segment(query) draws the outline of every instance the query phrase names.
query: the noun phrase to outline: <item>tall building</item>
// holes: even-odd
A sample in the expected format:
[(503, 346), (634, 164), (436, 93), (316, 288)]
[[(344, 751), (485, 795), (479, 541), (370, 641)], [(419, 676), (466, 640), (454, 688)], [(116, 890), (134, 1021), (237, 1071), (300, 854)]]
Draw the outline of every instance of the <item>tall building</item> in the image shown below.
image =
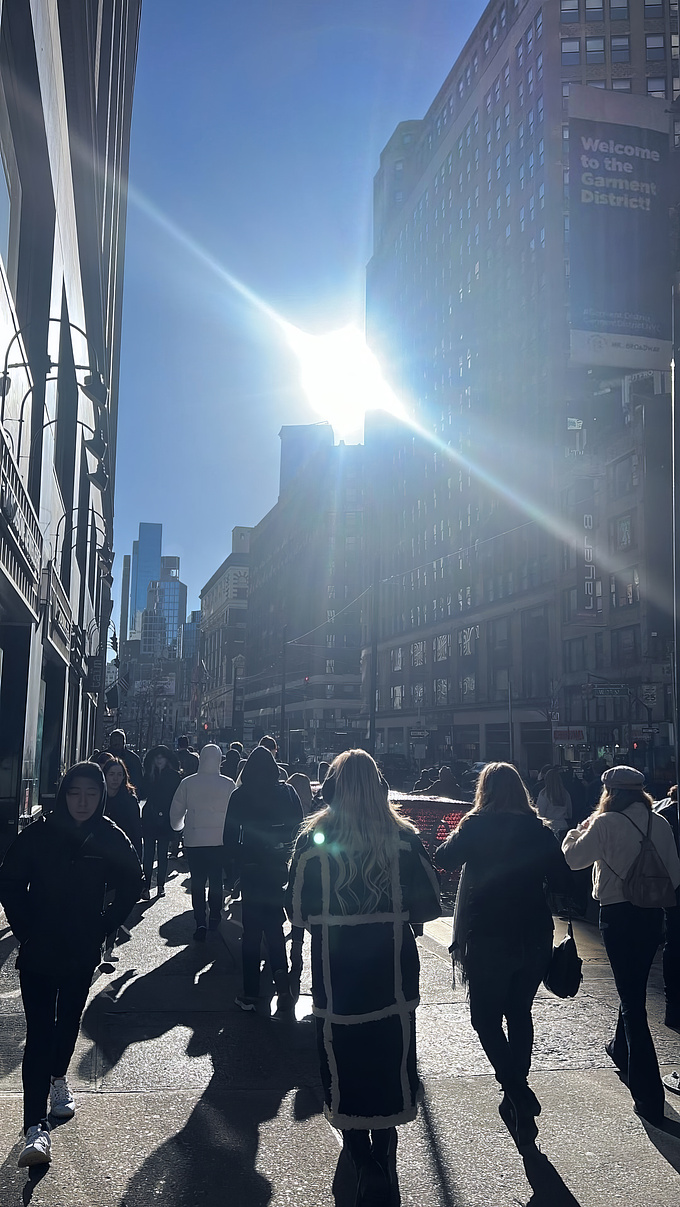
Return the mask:
[(249, 590), (249, 572), (251, 528), (237, 527), (232, 530), (232, 551), (201, 590), (200, 636), (201, 642), (201, 697), (200, 714), (203, 736), (215, 739), (241, 740), (243, 735), (243, 709), (242, 680), (246, 642), (246, 620)]
[(64, 0), (20, 0), (0, 7), (0, 469), (2, 502), (0, 517), (0, 846), (52, 799), (63, 767), (89, 754), (101, 729), (104, 706), (104, 670), (111, 605), (112, 536), (128, 154), (140, 8), (139, 0), (119, 6)]
[(142, 614), (147, 606), (147, 595), (149, 583), (161, 579), (162, 524), (140, 522), (138, 540), (133, 542), (130, 587), (130, 634), (140, 636)]
[[(253, 530), (250, 542), (250, 579), (247, 622), (245, 704), (246, 734), (256, 739), (267, 731), (278, 735), (281, 748), (294, 759), (305, 753), (320, 756), (349, 747), (365, 734), (365, 720), (360, 719), (361, 602), (364, 568), (364, 446), (335, 445), (330, 425), (285, 426), (281, 431), (281, 476), (278, 502)], [(284, 705), (285, 733), (281, 725), (281, 701)]]
[[(413, 428), (376, 418), (367, 425), (366, 454), (372, 480), (372, 529), (381, 561), (377, 672), (376, 749), (409, 756), (424, 743), (428, 758), (515, 759), (525, 773), (561, 758), (627, 757), (653, 771), (669, 770), (671, 726), (668, 582), (670, 562), (670, 483), (668, 457), (670, 399), (668, 374), (580, 368), (569, 360), (569, 271), (570, 267), (569, 90), (575, 84), (642, 97), (659, 116), (680, 93), (677, 2), (634, 0), (508, 0), (489, 4), (424, 118), (401, 122), (382, 152), (374, 189), (374, 250), (367, 277), (368, 339), (413, 418)], [(586, 537), (595, 608), (586, 618), (579, 605), (584, 556), (572, 534)], [(679, 123), (668, 136), (680, 145)]]

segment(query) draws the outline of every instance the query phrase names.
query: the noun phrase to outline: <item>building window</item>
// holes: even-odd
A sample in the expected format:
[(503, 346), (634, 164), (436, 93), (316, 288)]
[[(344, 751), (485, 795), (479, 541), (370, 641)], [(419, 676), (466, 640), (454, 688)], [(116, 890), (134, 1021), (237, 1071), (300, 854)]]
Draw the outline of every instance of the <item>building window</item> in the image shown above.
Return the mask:
[(631, 92), (631, 78), (620, 78), (612, 80), (612, 90), (626, 92)]
[(539, 166), (544, 166), (544, 140), (540, 138), (538, 145), (538, 158)]
[(326, 675), (331, 675), (335, 674), (335, 659), (326, 659)]
[(663, 18), (664, 12), (664, 8), (663, 3), (654, 2), (654, 0), (645, 0), (644, 5), (644, 19), (656, 19)]
[(571, 66), (580, 64), (580, 39), (561, 39), (561, 62), (563, 66)]
[(403, 707), (403, 685), (395, 685), (390, 688), (390, 694), (391, 706), (393, 710), (401, 710)]
[(443, 678), (434, 679), (434, 705), (447, 705), (449, 698), (449, 684), (447, 679)]
[(415, 667), (424, 665), (425, 661), (425, 641), (418, 641), (411, 644), (411, 665)]
[(397, 647), (390, 650), (390, 655), (391, 671), (402, 671), (402, 647)]
[(627, 0), (610, 0), (610, 18), (612, 21), (619, 20), (628, 20), (629, 16), (628, 4)]
[(437, 636), (433, 640), (433, 657), (435, 662), (445, 661), (449, 658), (450, 650), (450, 634), (442, 634)]
[(647, 61), (665, 60), (665, 47), (663, 34), (648, 34), (645, 39), (646, 43), (646, 57)]
[(521, 69), (523, 62), (523, 43), (521, 40), (516, 47), (516, 56), (517, 66)]
[(417, 708), (421, 708), (425, 703), (426, 698), (425, 685), (423, 682), (415, 682), (411, 688), (411, 697), (412, 705)]
[(635, 625), (613, 630), (611, 634), (612, 664), (622, 666), (629, 666), (639, 661), (640, 653), (640, 629), (638, 625)]
[(586, 22), (602, 21), (604, 18), (603, 0), (585, 0)]
[(586, 670), (587, 658), (586, 638), (582, 637), (563, 642), (563, 667), (565, 672), (576, 672)]
[(541, 51), (537, 56), (536, 65), (536, 70), (537, 82), (540, 82), (543, 78), (543, 56)]
[(659, 99), (666, 99), (666, 81), (664, 77), (649, 77), (647, 80), (647, 95)]
[(534, 82), (533, 68), (529, 67), (527, 71), (527, 93), (529, 97), (533, 94)]
[(639, 603), (640, 596), (639, 583), (639, 573), (637, 567), (632, 567), (620, 573), (610, 575), (610, 592), (611, 606), (618, 609), (633, 606)]
[(629, 512), (609, 520), (609, 543), (611, 551), (622, 551), (635, 546), (635, 530), (633, 513)]
[(538, 13), (536, 15), (535, 20), (535, 24), (536, 38), (539, 39), (542, 34), (543, 19), (542, 18), (542, 10), (539, 9)]
[(579, 22), (579, 0), (560, 0), (560, 19), (562, 23), (571, 22)]
[(630, 35), (612, 35), (611, 40), (611, 57), (612, 63), (626, 63), (630, 62)]
[(604, 37), (587, 37), (585, 41), (586, 45), (586, 63), (591, 65), (604, 64), (605, 60), (605, 42)]
[(631, 493), (639, 485), (638, 460), (637, 454), (630, 454), (607, 466), (608, 492), (610, 499), (618, 499)]

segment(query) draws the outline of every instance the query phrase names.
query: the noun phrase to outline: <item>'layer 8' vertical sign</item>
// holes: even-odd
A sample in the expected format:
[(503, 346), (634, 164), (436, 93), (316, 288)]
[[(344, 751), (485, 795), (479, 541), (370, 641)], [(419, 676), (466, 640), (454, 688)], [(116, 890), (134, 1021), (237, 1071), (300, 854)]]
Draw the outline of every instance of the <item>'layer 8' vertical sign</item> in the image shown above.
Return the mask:
[(570, 271), (571, 356), (573, 363), (639, 369), (668, 369), (671, 360), (670, 239), (667, 187), (669, 160), (668, 118), (662, 101), (571, 85), (569, 103), (570, 186), (569, 191), (570, 224), (569, 247)]

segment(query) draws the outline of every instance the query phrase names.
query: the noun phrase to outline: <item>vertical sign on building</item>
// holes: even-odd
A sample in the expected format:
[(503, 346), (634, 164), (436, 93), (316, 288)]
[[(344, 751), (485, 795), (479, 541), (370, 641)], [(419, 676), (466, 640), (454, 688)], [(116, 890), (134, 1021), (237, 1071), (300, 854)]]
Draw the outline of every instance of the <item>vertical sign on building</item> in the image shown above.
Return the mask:
[(569, 171), (571, 359), (576, 364), (663, 370), (669, 368), (672, 352), (670, 285), (670, 234), (667, 186), (670, 150), (668, 118), (663, 101), (571, 84), (569, 100)]

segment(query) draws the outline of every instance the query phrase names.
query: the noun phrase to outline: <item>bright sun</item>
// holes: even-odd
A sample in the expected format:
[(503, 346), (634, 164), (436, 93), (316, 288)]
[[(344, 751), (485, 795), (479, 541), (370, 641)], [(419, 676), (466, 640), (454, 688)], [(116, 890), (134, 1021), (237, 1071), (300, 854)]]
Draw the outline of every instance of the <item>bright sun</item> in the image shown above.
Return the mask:
[(337, 437), (343, 439), (351, 437), (361, 439), (366, 410), (383, 409), (400, 418), (405, 417), (404, 409), (383, 376), (378, 361), (366, 344), (364, 336), (358, 328), (350, 326), (322, 335), (310, 335), (286, 322), (285, 329), (289, 345), (297, 356), (300, 364), (302, 386), (314, 411), (331, 424)]

